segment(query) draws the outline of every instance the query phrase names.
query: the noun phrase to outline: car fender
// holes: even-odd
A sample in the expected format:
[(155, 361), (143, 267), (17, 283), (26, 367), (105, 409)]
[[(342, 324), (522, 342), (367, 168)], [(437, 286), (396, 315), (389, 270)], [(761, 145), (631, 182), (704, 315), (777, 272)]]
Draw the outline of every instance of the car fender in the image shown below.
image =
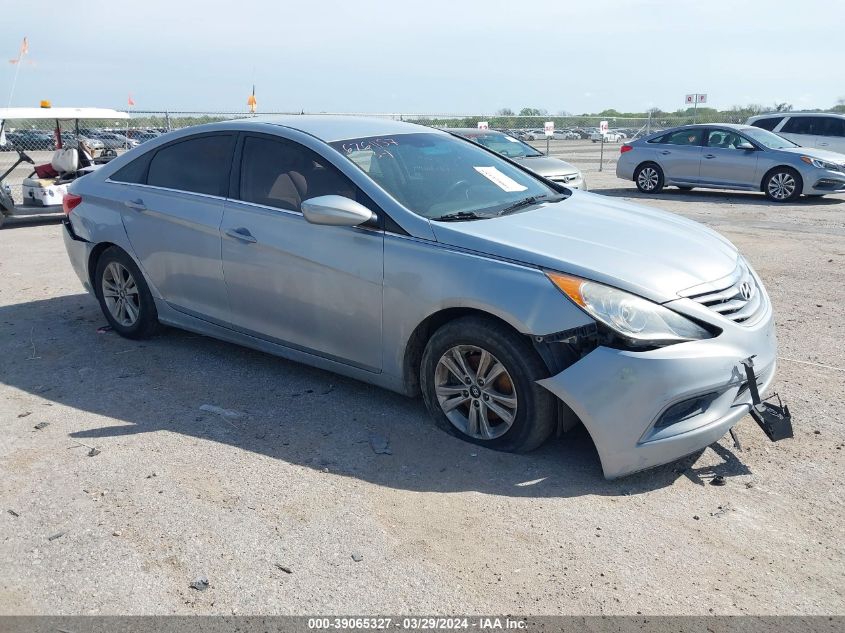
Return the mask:
[(418, 326), (431, 316), (443, 310), (458, 308), (480, 311), (500, 319), (522, 334), (534, 336), (547, 335), (594, 323), (592, 319), (557, 289), (540, 269), (522, 264), (415, 238), (388, 234), (385, 239), (383, 343), (385, 372), (403, 378), (406, 348)]

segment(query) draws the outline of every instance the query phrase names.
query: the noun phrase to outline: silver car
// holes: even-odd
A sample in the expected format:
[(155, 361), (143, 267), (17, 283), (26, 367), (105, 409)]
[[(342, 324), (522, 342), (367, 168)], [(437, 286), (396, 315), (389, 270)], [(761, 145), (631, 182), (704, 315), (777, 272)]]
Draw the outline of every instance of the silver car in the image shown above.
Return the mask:
[(212, 123), (166, 134), (130, 151), (73, 183), (65, 199), (64, 240), (72, 266), (116, 332), (128, 338), (150, 337), (161, 323), (248, 346), (423, 399), (437, 424), (461, 438), (498, 450), (527, 451), (537, 447), (555, 432), (583, 422), (595, 442), (605, 475), (611, 478), (668, 462), (714, 443), (750, 411), (757, 389), (767, 390), (775, 375), (776, 345), (771, 303), (759, 277), (731, 243), (710, 229), (680, 217), (551, 183), (483, 148), (442, 131), (390, 120), (317, 116)]
[(723, 124), (698, 124), (659, 132), (622, 146), (616, 170), (617, 177), (635, 182), (639, 190), (645, 193), (658, 193), (666, 186), (673, 185), (687, 191), (695, 187), (757, 191), (763, 191), (769, 199), (778, 202), (795, 201), (800, 195), (815, 196), (845, 192), (845, 155), (819, 149), (802, 147), (767, 130), (745, 125)]
[(520, 162), (535, 173), (543, 177), (571, 188), (587, 190), (586, 182), (581, 171), (569, 163), (558, 158), (547, 156), (535, 148), (513, 136), (494, 130), (482, 130), (470, 128), (453, 128), (446, 131), (468, 139), (510, 159)]

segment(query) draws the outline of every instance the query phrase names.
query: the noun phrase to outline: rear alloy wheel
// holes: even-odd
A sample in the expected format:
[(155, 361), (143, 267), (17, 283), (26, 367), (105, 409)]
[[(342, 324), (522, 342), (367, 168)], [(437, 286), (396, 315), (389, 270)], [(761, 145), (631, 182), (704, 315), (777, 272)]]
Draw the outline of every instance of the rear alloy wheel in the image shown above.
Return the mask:
[(556, 402), (554, 396), (535, 382), (549, 375), (543, 363), (525, 339), (502, 324), (490, 319), (472, 316), (458, 319), (443, 326), (431, 337), (424, 352), (421, 367), (421, 385), (426, 405), (438, 426), (465, 440), (497, 450), (520, 452), (532, 450), (544, 442), (551, 433), (556, 422)]
[(639, 190), (644, 193), (658, 193), (663, 189), (664, 183), (664, 175), (661, 168), (657, 165), (653, 163), (647, 163), (637, 168), (634, 177), (635, 182)]
[(777, 168), (768, 174), (765, 179), (763, 186), (766, 196), (771, 200), (777, 202), (787, 202), (794, 201), (800, 196), (803, 184), (800, 175), (795, 171), (789, 168)]
[(158, 325), (157, 314), (154, 301), (139, 269), (132, 259), (123, 251), (116, 247), (110, 247), (98, 259), (95, 277), (95, 286), (102, 311), (114, 330), (124, 337), (138, 339), (149, 337), (154, 333)]

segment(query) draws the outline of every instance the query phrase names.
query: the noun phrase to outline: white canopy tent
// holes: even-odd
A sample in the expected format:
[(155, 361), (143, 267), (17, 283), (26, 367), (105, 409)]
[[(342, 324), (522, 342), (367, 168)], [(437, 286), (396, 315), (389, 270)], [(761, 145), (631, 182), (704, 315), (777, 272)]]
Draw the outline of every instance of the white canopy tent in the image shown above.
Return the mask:
[(128, 113), (106, 108), (84, 108), (62, 107), (51, 108), (29, 107), (17, 107), (15, 108), (0, 108), (0, 121), (15, 119), (40, 120), (80, 120), (103, 119), (125, 120), (130, 118)]

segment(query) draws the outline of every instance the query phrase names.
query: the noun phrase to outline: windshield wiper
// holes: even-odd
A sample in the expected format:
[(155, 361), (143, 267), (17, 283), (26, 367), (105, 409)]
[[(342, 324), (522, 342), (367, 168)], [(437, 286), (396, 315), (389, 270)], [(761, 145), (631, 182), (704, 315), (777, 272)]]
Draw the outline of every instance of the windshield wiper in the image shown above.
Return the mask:
[(544, 196), (530, 196), (516, 202), (500, 210), (497, 215), (501, 216), (515, 211), (524, 207), (532, 205), (545, 199), (548, 196), (542, 195)]
[(448, 222), (453, 221), (463, 221), (484, 219), (488, 219), (493, 216), (485, 215), (481, 215), (471, 211), (459, 211), (432, 218), (431, 220)]

